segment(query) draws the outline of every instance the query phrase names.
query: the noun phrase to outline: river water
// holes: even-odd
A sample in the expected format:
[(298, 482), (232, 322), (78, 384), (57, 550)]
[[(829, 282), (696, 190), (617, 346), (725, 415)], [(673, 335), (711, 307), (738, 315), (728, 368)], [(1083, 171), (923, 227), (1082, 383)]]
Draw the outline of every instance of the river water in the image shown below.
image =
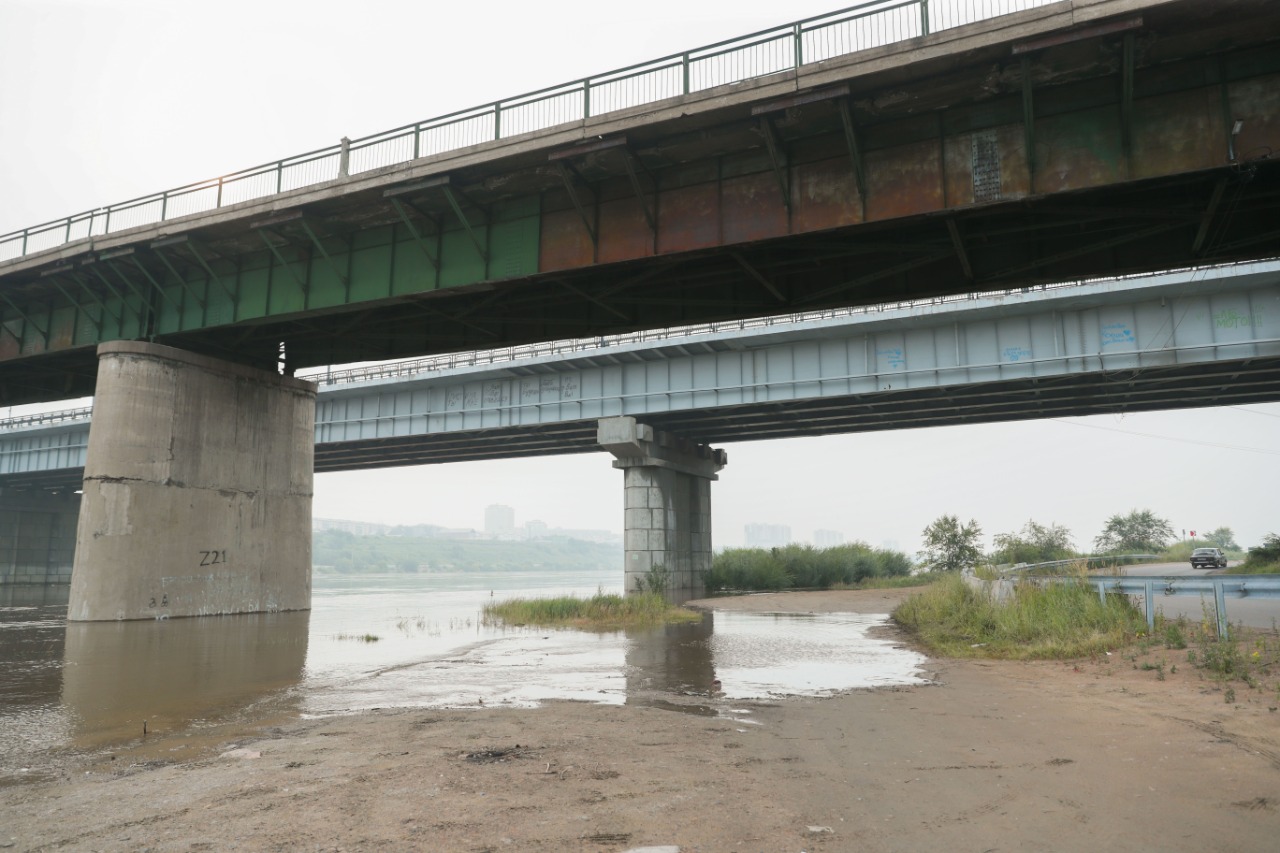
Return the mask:
[(694, 623), (608, 633), (485, 625), (480, 612), (486, 602), (514, 597), (622, 591), (615, 572), (522, 571), (315, 579), (311, 612), (111, 623), (66, 623), (66, 602), (46, 589), (0, 602), (0, 785), (53, 776), (61, 757), (133, 750), (135, 755), (165, 735), (166, 751), (208, 748), (244, 725), (389, 707), (529, 707), (550, 699), (566, 699), (609, 704), (638, 703), (686, 713), (733, 716), (749, 723), (750, 710), (737, 702), (787, 695), (826, 695), (849, 689), (922, 682), (923, 657), (867, 633), (885, 617), (846, 613), (794, 615), (715, 611)]

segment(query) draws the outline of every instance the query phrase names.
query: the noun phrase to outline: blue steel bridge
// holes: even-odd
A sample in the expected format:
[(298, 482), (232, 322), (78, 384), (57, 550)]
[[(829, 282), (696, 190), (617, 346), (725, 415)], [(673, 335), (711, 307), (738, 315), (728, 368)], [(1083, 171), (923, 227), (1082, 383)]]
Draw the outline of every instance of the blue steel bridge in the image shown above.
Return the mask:
[[(791, 316), (455, 355), (313, 375), (321, 385), (316, 405), (315, 471), (326, 471), (598, 451), (597, 421), (621, 414), (704, 443), (1122, 412), (1280, 401), (1280, 261), (1249, 264)], [(78, 409), (0, 422), (0, 488), (6, 490), (79, 488), (92, 410)]]

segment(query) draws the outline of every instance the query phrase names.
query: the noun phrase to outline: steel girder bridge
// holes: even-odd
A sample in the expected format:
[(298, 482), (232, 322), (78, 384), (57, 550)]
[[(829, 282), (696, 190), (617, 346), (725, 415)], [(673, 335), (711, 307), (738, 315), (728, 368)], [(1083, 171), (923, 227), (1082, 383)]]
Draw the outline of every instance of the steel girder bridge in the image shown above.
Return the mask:
[(241, 363), (285, 369), (476, 349), (842, 306), (857, 306), (1028, 284), (1280, 255), (1280, 6), (1268, 0), (1017, 0), (1018, 12), (982, 20), (944, 19), (944, 3), (876, 2), (395, 130), (0, 236), (0, 404), (87, 396), (94, 388), (97, 343), (140, 338)]

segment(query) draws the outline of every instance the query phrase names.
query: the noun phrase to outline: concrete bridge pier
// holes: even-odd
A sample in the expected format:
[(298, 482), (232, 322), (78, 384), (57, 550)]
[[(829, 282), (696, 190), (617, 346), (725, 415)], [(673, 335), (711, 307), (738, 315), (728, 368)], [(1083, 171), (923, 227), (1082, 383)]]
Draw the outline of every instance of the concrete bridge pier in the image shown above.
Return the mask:
[(625, 505), (625, 553), (624, 588), (629, 594), (647, 588), (651, 579), (660, 575), (650, 571), (659, 566), (665, 569), (666, 596), (680, 601), (705, 594), (705, 572), (710, 569), (712, 555), (710, 486), (727, 462), (727, 453), (636, 422), (634, 417), (618, 417), (599, 420), (597, 442), (616, 457), (613, 466), (624, 471)]
[(100, 345), (94, 416), (88, 442), (68, 614), (71, 621), (123, 620), (309, 609), (315, 384), (154, 344), (122, 341)]

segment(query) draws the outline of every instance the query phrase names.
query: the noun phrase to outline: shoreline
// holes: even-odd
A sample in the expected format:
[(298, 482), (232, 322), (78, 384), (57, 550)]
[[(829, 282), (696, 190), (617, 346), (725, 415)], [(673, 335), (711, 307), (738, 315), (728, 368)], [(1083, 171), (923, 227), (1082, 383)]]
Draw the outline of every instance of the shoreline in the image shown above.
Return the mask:
[[(1160, 681), (1130, 660), (1068, 662), (927, 661), (928, 685), (857, 690), (826, 698), (789, 698), (748, 702), (699, 698), (715, 715), (680, 706), (552, 702), (533, 709), (388, 709), (306, 720), (278, 707), (272, 719), (243, 720), (216, 733), (203, 756), (183, 760), (164, 738), (147, 743), (149, 759), (120, 749), (118, 759), (68, 756), (51, 778), (0, 788), (0, 844), (15, 850), (623, 850), (673, 844), (682, 851), (999, 849), (1268, 850), (1280, 832), (1280, 715), (1275, 697), (1240, 687), (1241, 699), (1229, 705), (1187, 665)], [(886, 613), (912, 589), (763, 594), (699, 600), (690, 605), (718, 610)], [(889, 625), (893, 641), (910, 646), (901, 632)]]

